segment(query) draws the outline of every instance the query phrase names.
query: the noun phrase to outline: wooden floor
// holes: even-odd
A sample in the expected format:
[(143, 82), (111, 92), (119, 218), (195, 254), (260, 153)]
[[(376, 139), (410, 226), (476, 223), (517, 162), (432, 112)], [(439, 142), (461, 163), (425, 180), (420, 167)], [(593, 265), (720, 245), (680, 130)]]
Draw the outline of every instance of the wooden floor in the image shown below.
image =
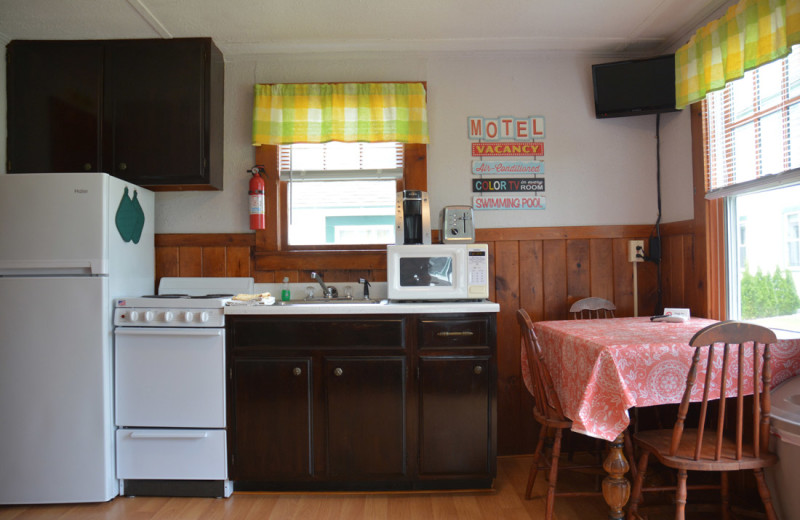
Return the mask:
[[(532, 500), (525, 501), (524, 493), (531, 456), (499, 457), (497, 478), (493, 490), (469, 492), (401, 493), (235, 493), (227, 499), (134, 497), (119, 497), (107, 503), (51, 506), (0, 506), (0, 520), (56, 519), (61, 520), (105, 520), (109, 519), (154, 520), (228, 519), (233, 520), (361, 520), (429, 519), (488, 520), (508, 519), (513, 520), (543, 519), (545, 480), (538, 477)], [(561, 497), (556, 499), (554, 518), (558, 520), (606, 519), (608, 510), (601, 496), (576, 498)], [(559, 489), (593, 486), (594, 477), (565, 471), (559, 477)], [(671, 513), (664, 516), (650, 516), (650, 520), (673, 517)], [(712, 518), (716, 516), (706, 514), (700, 518)]]

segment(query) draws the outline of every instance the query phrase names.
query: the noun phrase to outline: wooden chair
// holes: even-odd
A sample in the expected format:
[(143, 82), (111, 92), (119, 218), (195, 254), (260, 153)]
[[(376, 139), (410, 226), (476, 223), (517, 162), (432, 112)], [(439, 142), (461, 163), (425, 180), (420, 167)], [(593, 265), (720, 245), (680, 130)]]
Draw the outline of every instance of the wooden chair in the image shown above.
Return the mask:
[[(713, 324), (697, 332), (689, 342), (695, 349), (674, 428), (640, 432), (634, 435), (635, 441), (643, 451), (638, 467), (628, 515), (629, 519), (639, 518), (638, 509), (642, 491), (663, 491), (664, 488), (642, 489), (649, 456), (653, 454), (665, 466), (678, 470), (678, 479), (676, 489), (676, 519), (684, 519), (687, 493), (687, 471), (712, 471), (721, 473), (720, 484), (701, 488), (720, 488), (721, 495), (722, 518), (728, 520), (730, 516), (727, 472), (748, 469), (753, 470), (768, 519), (776, 519), (770, 495), (765, 483), (763, 469), (776, 463), (778, 458), (768, 451), (771, 373), (769, 345), (776, 342), (776, 336), (771, 330), (757, 325), (732, 321)], [(698, 428), (685, 428), (685, 420), (689, 409), (692, 390), (696, 383), (698, 369), (713, 364), (722, 368), (707, 371), (704, 381), (698, 382), (703, 393), (699, 406)], [(733, 393), (733, 397), (716, 401), (718, 410), (716, 419), (709, 415), (709, 427), (715, 426), (717, 430), (706, 430), (706, 419), (709, 402), (709, 388), (715, 383), (724, 396)], [(743, 381), (746, 372), (753, 377), (754, 384), (752, 417), (745, 418)], [(735, 424), (725, 422), (731, 400), (731, 420), (735, 412)], [(752, 358), (753, 369), (745, 369), (745, 357)], [(732, 358), (737, 358), (737, 370), (731, 370)], [(714, 346), (721, 343), (721, 361)], [(727, 423), (734, 432), (723, 431)], [(745, 345), (751, 343), (753, 348), (748, 351)], [(752, 421), (749, 429), (745, 424), (746, 420)]]
[[(596, 319), (615, 318), (614, 312), (616, 308), (615, 304), (608, 300), (597, 297), (587, 297), (574, 302), (571, 306), (569, 311), (572, 319)], [(568, 436), (565, 443), (569, 460), (573, 460), (574, 450)], [(595, 444), (595, 450), (599, 445), (599, 440)], [(631, 461), (631, 467), (635, 470), (633, 461)], [(626, 442), (630, 443), (630, 439), (626, 436)], [(635, 408), (633, 413), (638, 413)], [(635, 417), (631, 417), (632, 421)]]
[(613, 302), (602, 298), (594, 297), (588, 297), (577, 301), (571, 306), (569, 311), (573, 319), (589, 319), (614, 318), (614, 311), (617, 309)]
[[(600, 495), (600, 491), (582, 492), (556, 492), (556, 487), (563, 430), (571, 428), (572, 422), (564, 414), (548, 370), (544, 364), (542, 351), (534, 331), (532, 322), (525, 309), (519, 309), (517, 315), (521, 336), (521, 346), (527, 358), (527, 365), (530, 371), (531, 393), (534, 399), (533, 417), (541, 426), (539, 436), (529, 474), (525, 495), (526, 499), (531, 499), (533, 486), (539, 469), (549, 469), (548, 484), (545, 507), (545, 520), (551, 520), (553, 513), (555, 496), (593, 496)], [(545, 443), (549, 430), (555, 431), (549, 462), (544, 454)], [(599, 466), (595, 465), (570, 465), (563, 469), (584, 469)]]

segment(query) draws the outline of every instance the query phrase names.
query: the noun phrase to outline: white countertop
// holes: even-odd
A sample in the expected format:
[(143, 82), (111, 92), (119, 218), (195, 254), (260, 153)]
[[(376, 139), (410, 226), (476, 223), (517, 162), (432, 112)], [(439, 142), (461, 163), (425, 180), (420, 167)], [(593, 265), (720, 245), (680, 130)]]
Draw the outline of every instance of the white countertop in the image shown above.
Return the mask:
[(270, 305), (242, 305), (226, 306), (224, 311), (226, 315), (335, 315), (358, 314), (432, 314), (455, 313), (476, 313), (499, 312), (499, 304), (487, 300), (470, 302), (390, 302), (383, 300), (379, 303), (350, 303), (332, 304), (328, 303), (285, 305), (276, 304)]

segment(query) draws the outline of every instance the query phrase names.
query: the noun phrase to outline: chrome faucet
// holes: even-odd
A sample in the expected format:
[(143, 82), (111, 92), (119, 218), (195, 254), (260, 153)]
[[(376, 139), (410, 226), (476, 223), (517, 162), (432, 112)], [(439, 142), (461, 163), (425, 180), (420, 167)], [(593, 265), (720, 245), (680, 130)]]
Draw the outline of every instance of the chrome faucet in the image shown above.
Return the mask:
[(338, 290), (334, 287), (329, 287), (324, 283), (322, 275), (315, 272), (311, 272), (311, 278), (318, 282), (322, 289), (324, 298), (334, 298), (338, 297)]

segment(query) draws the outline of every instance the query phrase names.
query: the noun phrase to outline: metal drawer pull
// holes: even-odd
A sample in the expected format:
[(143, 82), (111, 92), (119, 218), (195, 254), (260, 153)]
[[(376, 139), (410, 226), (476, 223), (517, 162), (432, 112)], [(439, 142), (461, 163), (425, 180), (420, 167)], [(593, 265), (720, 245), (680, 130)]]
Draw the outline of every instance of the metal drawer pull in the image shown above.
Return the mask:
[(343, 370), (341, 368), (337, 367), (338, 368), (335, 368), (333, 372), (336, 377), (340, 376), (343, 374)]
[(471, 331), (457, 331), (453, 332), (445, 331), (441, 331), (437, 333), (437, 336), (449, 337), (450, 336), (472, 336), (475, 334)]
[(474, 374), (478, 375), (482, 373), (483, 369), (484, 368), (480, 365), (476, 365), (474, 368)]
[(302, 372), (301, 368), (297, 367), (296, 366), (293, 370), (293, 375), (298, 376), (302, 374)]
[(132, 432), (130, 436), (133, 439), (200, 439), (208, 437), (208, 432), (202, 431), (198, 432), (192, 431), (187, 432)]

